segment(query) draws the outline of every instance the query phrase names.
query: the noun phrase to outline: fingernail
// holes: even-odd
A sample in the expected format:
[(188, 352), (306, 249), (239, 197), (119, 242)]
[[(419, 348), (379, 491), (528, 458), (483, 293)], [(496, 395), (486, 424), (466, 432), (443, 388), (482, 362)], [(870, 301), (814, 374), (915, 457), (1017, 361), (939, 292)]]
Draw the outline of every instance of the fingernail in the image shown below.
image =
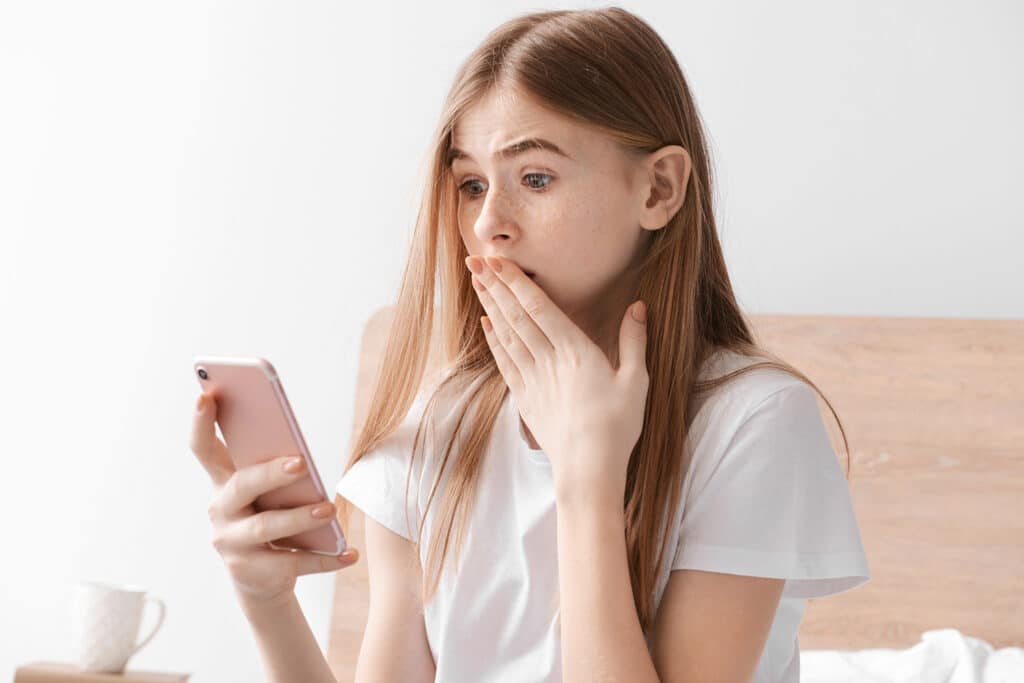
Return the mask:
[(500, 260), (496, 257), (486, 257), (485, 260), (486, 262), (494, 272), (499, 273), (501, 272), (502, 268)]
[(312, 510), (312, 516), (318, 518), (325, 518), (331, 515), (333, 511), (333, 505), (330, 503), (326, 503), (315, 507)]
[(304, 459), (301, 457), (296, 457), (287, 461), (284, 467), (285, 471), (292, 473), (297, 473), (303, 468), (304, 464)]
[(482, 273), (483, 269), (479, 257), (471, 256), (466, 258), (466, 263), (469, 269), (474, 273), (478, 274)]
[(197, 401), (196, 406), (196, 411), (201, 413), (205, 405), (205, 393), (201, 393)]
[(631, 313), (634, 319), (639, 322), (644, 322), (646, 319), (646, 314), (645, 305), (642, 300), (636, 303), (632, 308)]

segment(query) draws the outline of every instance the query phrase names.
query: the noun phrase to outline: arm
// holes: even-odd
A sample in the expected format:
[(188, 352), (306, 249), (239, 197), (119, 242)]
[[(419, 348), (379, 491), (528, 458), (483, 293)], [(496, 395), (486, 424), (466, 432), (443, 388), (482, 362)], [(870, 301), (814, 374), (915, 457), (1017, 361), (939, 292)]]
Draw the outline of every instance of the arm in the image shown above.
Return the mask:
[(671, 572), (652, 631), (651, 651), (662, 681), (666, 683), (695, 680), (718, 683), (746, 683), (751, 680), (764, 649), (785, 583), (784, 579), (685, 569)]
[(312, 683), (337, 683), (318, 644), (315, 639), (294, 593), (288, 592), (282, 600), (271, 604), (253, 604), (241, 599), (242, 608), (253, 629), (262, 660), (268, 683), (280, 682), (305, 681)]
[(747, 683), (752, 676), (765, 645), (785, 581), (780, 579), (687, 570), (672, 571), (652, 629), (652, 656), (647, 647), (635, 607), (629, 573), (624, 532), (624, 514), (614, 495), (590, 495), (584, 500), (559, 500), (557, 509), (559, 578), (563, 674), (565, 683), (598, 681), (650, 683), (699, 682)]
[[(370, 607), (355, 673), (355, 681), (418, 683), (434, 683), (435, 666), (427, 641), (421, 605), (419, 560), (413, 543), (364, 515), (366, 528), (365, 546), (370, 582)], [(253, 628), (269, 683), (302, 681), (306, 683), (337, 683), (294, 594), (290, 592), (274, 604), (252, 604), (242, 599), (243, 610)]]
[(660, 683), (642, 632), (634, 602), (628, 567), (624, 529), (624, 514), (620, 507), (604, 502), (608, 497), (595, 497), (572, 504), (557, 502), (557, 525), (562, 661), (562, 671), (564, 683), (613, 682)]
[(413, 542), (392, 531), (365, 514), (365, 543), (370, 589), (369, 613), (356, 669), (355, 682), (433, 683), (435, 676), (435, 664), (428, 644), (422, 606), (420, 561)]

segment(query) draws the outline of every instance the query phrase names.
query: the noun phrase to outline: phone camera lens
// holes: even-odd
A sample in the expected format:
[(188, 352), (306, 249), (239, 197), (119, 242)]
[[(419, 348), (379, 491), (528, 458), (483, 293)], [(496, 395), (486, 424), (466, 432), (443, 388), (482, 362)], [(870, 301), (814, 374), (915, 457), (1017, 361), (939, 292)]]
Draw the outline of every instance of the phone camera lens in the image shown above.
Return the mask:
[(208, 375), (205, 369), (199, 369), (198, 372), (199, 377), (205, 380), (206, 379), (208, 378)]

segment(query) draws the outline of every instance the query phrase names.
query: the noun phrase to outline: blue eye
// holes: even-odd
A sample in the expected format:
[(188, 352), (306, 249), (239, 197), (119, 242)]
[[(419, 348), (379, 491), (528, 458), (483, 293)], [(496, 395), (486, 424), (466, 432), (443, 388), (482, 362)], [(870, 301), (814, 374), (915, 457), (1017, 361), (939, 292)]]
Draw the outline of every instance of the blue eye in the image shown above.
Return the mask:
[[(549, 187), (554, 178), (550, 174), (542, 173), (529, 173), (523, 176), (524, 179), (534, 179), (541, 178), (548, 179), (541, 185), (537, 185), (529, 181), (526, 183), (529, 188), (534, 190), (538, 193), (546, 191)], [(471, 179), (464, 182), (459, 186), (459, 190), (468, 197), (468, 201), (472, 201), (478, 198), (483, 193), (472, 193), (467, 190), (467, 186), (474, 183), (481, 184), (479, 180)]]
[(524, 178), (545, 178), (549, 179), (547, 182), (539, 186), (532, 185), (528, 181), (527, 185), (533, 189), (542, 191), (547, 189), (550, 184), (552, 177), (550, 174), (542, 173), (529, 173), (524, 176)]

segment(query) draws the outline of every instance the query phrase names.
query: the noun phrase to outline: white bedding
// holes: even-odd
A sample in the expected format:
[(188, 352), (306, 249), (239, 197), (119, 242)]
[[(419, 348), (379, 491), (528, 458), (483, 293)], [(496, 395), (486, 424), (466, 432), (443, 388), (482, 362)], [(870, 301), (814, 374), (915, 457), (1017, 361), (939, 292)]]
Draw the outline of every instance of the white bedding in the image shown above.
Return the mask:
[(820, 650), (802, 650), (800, 683), (1024, 683), (1024, 647), (1007, 647), (996, 650), (987, 642), (964, 635), (954, 628), (925, 631), (920, 642), (908, 649)]

